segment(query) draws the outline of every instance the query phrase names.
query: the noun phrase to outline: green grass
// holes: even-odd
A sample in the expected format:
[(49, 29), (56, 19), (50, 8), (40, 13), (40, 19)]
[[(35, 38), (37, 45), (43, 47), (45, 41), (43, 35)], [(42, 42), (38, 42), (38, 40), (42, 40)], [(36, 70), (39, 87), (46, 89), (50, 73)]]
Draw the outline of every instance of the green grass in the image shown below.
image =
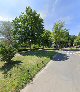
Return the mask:
[(71, 51), (80, 51), (80, 48), (65, 48), (62, 50)]
[[(22, 47), (24, 48), (21, 48), (17, 51), (30, 51), (30, 48), (26, 48)], [(41, 48), (31, 48), (32, 51), (43, 50), (43, 47), (39, 47)], [(54, 48), (44, 48), (44, 50), (57, 50)]]
[(31, 52), (33, 51), (28, 51), (26, 52), (21, 52), (21, 53), (16, 55), (13, 59), (15, 61), (11, 64), (7, 64), (6, 62), (0, 62), (0, 92), (19, 92), (20, 90), (21, 89), (28, 83), (31, 81), (32, 81), (33, 77), (49, 62), (51, 60), (52, 56), (54, 56), (56, 52), (52, 51), (37, 51)]

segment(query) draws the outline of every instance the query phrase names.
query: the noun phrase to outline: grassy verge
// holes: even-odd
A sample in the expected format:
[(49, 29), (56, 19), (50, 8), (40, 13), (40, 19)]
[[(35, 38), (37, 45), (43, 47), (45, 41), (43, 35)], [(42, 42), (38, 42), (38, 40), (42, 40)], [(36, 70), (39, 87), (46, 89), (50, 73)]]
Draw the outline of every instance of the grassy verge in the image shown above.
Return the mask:
[[(43, 48), (45, 49), (41, 48), (31, 48), (32, 51), (41, 50), (58, 50), (55, 48)], [(30, 48), (21, 48), (17, 51), (30, 51)]]
[(37, 51), (31, 52), (33, 51), (29, 51), (25, 52), (21, 52), (20, 54), (18, 54), (13, 58), (14, 62), (12, 64), (8, 64), (3, 62), (0, 62), (0, 92), (19, 92), (20, 90), (21, 89), (28, 83), (32, 80), (35, 75), (48, 63), (52, 57), (53, 56), (54, 56), (56, 52), (52, 51)]
[(80, 51), (80, 48), (65, 48), (61, 50), (68, 51)]

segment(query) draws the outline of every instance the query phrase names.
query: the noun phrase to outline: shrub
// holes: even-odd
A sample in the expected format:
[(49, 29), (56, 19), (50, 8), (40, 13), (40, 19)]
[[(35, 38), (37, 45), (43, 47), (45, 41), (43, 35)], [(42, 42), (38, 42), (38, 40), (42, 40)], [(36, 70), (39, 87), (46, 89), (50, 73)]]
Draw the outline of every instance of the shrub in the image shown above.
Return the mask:
[(36, 50), (40, 49), (39, 48), (39, 45), (33, 45), (33, 49)]
[(5, 45), (1, 45), (1, 51), (0, 49), (1, 59), (2, 61), (6, 61), (8, 63), (12, 62), (11, 58), (12, 59), (13, 58), (17, 51), (12, 45), (7, 46)]

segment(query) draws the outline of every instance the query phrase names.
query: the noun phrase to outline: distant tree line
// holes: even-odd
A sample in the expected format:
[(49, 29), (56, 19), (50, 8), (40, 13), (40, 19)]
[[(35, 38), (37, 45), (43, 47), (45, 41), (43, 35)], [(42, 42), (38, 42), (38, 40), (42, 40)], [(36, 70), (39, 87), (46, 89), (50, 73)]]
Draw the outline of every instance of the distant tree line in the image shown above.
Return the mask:
[(72, 35), (69, 34), (69, 30), (64, 27), (64, 25), (65, 27), (64, 22), (60, 21), (57, 22), (56, 22), (53, 28), (53, 35), (54, 41), (53, 39), (54, 45), (57, 49), (58, 48), (70, 47), (75, 46), (80, 46), (80, 32), (78, 36)]

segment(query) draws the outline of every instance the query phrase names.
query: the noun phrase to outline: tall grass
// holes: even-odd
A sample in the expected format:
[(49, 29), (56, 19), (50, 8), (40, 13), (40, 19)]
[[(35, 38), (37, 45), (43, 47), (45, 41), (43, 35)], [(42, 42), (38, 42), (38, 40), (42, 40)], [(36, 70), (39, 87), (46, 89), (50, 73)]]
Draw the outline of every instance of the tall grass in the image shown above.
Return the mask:
[(4, 62), (0, 62), (0, 92), (19, 92), (21, 88), (22, 89), (28, 82), (29, 84), (30, 80), (31, 82), (33, 78), (37, 73), (38, 72), (47, 64), (55, 53), (54, 51), (37, 51), (31, 52), (33, 51), (28, 51), (26, 52), (21, 52), (20, 54), (16, 54), (14, 58), (13, 57), (14, 62), (12, 64), (8, 64)]

